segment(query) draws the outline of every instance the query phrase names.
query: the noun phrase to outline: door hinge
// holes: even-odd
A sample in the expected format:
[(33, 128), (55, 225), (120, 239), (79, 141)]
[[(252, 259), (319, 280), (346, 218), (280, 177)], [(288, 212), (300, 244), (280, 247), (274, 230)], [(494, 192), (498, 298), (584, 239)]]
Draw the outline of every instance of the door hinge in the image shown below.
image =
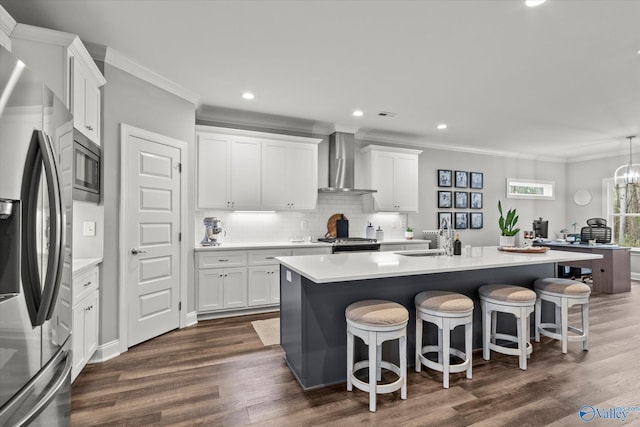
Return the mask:
[(181, 301), (179, 303), (178, 310), (181, 311), (182, 304)]
[(181, 237), (182, 233), (180, 231), (178, 234), (178, 241), (181, 242)]
[(183, 164), (179, 163), (177, 165), (178, 172), (181, 173), (182, 171), (182, 165)]

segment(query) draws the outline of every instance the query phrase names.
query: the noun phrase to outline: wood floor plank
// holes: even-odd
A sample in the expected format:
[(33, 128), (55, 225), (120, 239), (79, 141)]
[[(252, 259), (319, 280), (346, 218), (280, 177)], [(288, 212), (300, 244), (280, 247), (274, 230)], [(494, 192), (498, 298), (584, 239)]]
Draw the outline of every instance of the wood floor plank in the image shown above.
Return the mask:
[[(568, 355), (561, 354), (559, 342), (545, 337), (534, 348), (526, 371), (520, 371), (516, 357), (492, 353), (490, 361), (483, 361), (481, 351), (474, 351), (473, 380), (466, 379), (464, 373), (451, 374), (449, 389), (442, 389), (442, 374), (425, 368), (419, 374), (409, 367), (407, 400), (402, 401), (398, 392), (378, 397), (377, 413), (368, 412), (368, 394), (361, 391), (347, 392), (345, 384), (304, 392), (286, 365), (282, 349), (278, 345), (264, 347), (251, 325), (252, 321), (277, 317), (278, 313), (201, 321), (195, 326), (173, 331), (134, 347), (120, 356), (104, 363), (88, 365), (72, 384), (72, 426), (232, 426), (249, 425), (272, 426), (358, 425), (399, 426), (559, 426), (584, 425), (577, 412), (583, 404), (604, 407), (640, 406), (640, 366), (637, 362), (640, 349), (640, 285), (633, 282), (631, 292), (617, 295), (593, 294), (590, 304), (590, 351), (582, 352), (580, 343), (569, 343)], [(630, 414), (624, 425), (640, 425), (640, 412)], [(573, 309), (569, 320), (577, 322), (580, 314)]]

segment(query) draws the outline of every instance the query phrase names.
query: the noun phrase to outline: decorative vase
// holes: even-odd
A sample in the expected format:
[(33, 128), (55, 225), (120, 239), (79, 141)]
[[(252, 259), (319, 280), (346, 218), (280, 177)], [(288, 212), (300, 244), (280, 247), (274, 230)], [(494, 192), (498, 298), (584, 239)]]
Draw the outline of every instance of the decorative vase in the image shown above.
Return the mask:
[(515, 245), (515, 236), (500, 236), (500, 246), (503, 247), (514, 247)]
[(413, 231), (405, 231), (405, 239), (408, 240), (412, 240), (413, 238)]

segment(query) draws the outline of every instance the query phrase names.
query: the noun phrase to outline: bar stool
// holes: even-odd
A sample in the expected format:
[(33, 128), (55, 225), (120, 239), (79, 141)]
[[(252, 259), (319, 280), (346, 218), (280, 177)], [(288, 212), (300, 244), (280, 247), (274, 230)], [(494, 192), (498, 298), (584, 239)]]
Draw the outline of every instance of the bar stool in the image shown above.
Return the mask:
[[(406, 351), (406, 328), (409, 316), (407, 309), (398, 303), (382, 300), (365, 300), (351, 304), (346, 308), (345, 313), (347, 324), (347, 390), (352, 391), (353, 386), (361, 390), (369, 393), (369, 411), (376, 412), (376, 394), (388, 393), (401, 389), (401, 399), (406, 399), (407, 356)], [(398, 338), (400, 366), (382, 360), (382, 342)], [(360, 337), (368, 347), (368, 359), (354, 363), (354, 336)], [(381, 368), (394, 372), (399, 377), (393, 383), (377, 385), (381, 378)], [(355, 372), (368, 367), (369, 374), (368, 383), (356, 378)]]
[[(423, 364), (428, 368), (443, 372), (443, 388), (449, 388), (449, 374), (466, 371), (466, 378), (472, 379), (472, 335), (473, 313), (474, 304), (472, 300), (464, 295), (458, 293), (446, 291), (424, 291), (415, 296), (416, 318), (416, 338), (415, 371), (420, 372)], [(423, 321), (435, 324), (438, 328), (438, 344), (422, 346)], [(450, 334), (453, 329), (460, 325), (465, 325), (465, 352), (450, 347)], [(433, 361), (426, 358), (427, 353), (438, 353), (438, 362)], [(459, 358), (464, 362), (450, 365), (450, 354)]]
[[(543, 278), (535, 281), (534, 286), (537, 295), (535, 321), (535, 341), (540, 343), (540, 334), (561, 341), (562, 345), (562, 353), (567, 354), (567, 341), (582, 342), (583, 351), (588, 351), (589, 304), (589, 299), (591, 291), (588, 285), (578, 281), (559, 278)], [(542, 301), (547, 301), (553, 303), (555, 307), (555, 323), (541, 323), (541, 311)], [(568, 325), (568, 308), (574, 305), (581, 305), (581, 316), (582, 320), (581, 329)], [(569, 332), (579, 334), (569, 336)], [(552, 333), (549, 328), (555, 329)]]
[[(529, 315), (533, 312), (536, 301), (536, 293), (529, 289), (518, 286), (499, 284), (483, 285), (479, 289), (483, 320), (483, 356), (484, 360), (490, 360), (490, 350), (509, 355), (519, 355), (519, 368), (526, 371), (527, 358), (532, 352), (532, 347), (530, 341)], [(498, 312), (513, 314), (516, 318), (517, 332), (516, 336), (496, 332), (497, 316)], [(516, 349), (497, 344), (498, 339), (518, 344)]]

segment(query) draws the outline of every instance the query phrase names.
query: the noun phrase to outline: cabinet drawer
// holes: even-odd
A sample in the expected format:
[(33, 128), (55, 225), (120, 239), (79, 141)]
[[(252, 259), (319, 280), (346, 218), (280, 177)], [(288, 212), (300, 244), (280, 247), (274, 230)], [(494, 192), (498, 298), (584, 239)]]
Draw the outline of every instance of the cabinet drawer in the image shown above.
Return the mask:
[(322, 255), (331, 254), (332, 252), (332, 248), (330, 247), (322, 247), (320, 248), (308, 248), (294, 249), (292, 254), (293, 256), (310, 255)]
[(98, 288), (99, 282), (99, 270), (97, 266), (83, 273), (79, 274), (73, 276), (73, 299), (74, 303), (79, 301), (87, 295), (92, 291)]
[(198, 268), (210, 268), (231, 267), (246, 266), (247, 262), (247, 253), (243, 251), (213, 251), (209, 253), (198, 253)]
[(252, 266), (257, 265), (264, 265), (279, 264), (274, 258), (278, 256), (291, 256), (291, 250), (287, 249), (272, 249), (270, 250), (264, 250), (250, 251), (248, 254), (248, 264)]

